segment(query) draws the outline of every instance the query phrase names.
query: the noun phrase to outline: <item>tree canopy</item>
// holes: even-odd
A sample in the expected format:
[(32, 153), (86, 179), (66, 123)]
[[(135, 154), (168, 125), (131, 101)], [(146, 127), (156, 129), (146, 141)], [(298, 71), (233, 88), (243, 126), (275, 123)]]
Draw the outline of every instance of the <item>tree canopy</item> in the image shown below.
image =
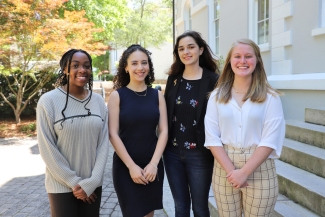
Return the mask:
[(100, 34), (96, 34), (98, 38), (107, 42), (113, 39), (113, 31), (118, 28), (122, 28), (125, 23), (126, 18), (129, 14), (130, 10), (127, 6), (127, 0), (68, 0), (64, 5), (64, 10), (76, 11), (85, 10), (86, 12), (86, 17), (95, 24), (96, 27), (104, 29)]
[(172, 5), (165, 0), (164, 1), (160, 0), (132, 0), (129, 5), (132, 9), (129, 15), (125, 24), (124, 28), (116, 29), (114, 33), (114, 41), (112, 47), (117, 48), (130, 46), (128, 45), (132, 44), (140, 44), (146, 47), (152, 46), (157, 47), (163, 43), (167, 41), (172, 39), (172, 11), (171, 9)]
[[(61, 57), (63, 53), (71, 48), (77, 48), (87, 50), (89, 53), (99, 55), (105, 53), (109, 47), (93, 37), (93, 33), (99, 32), (103, 29), (95, 28), (93, 23), (89, 22), (85, 15), (85, 11), (64, 11), (63, 16), (59, 17), (59, 10), (66, 1), (64, 0), (44, 0), (40, 1), (26, 0), (3, 0), (0, 4), (0, 74), (5, 76), (11, 92), (9, 95), (5, 95), (0, 87), (0, 94), (4, 101), (9, 104), (14, 111), (17, 124), (20, 120), (20, 115), (30, 101), (40, 90), (51, 77), (49, 72), (53, 72), (58, 69), (58, 64), (57, 60)], [(15, 104), (8, 99), (15, 96)]]

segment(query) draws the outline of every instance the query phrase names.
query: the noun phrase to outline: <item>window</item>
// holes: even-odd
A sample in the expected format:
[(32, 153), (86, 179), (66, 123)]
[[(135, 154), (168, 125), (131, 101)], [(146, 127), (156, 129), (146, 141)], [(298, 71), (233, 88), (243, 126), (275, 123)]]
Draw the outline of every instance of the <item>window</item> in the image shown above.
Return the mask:
[(191, 30), (192, 28), (192, 22), (191, 18), (192, 20), (191, 15), (191, 8), (189, 5), (188, 18), (189, 24), (188, 29)]
[(192, 28), (191, 12), (191, 7), (192, 6), (188, 5), (185, 11), (184, 15), (185, 19), (183, 20), (185, 20), (184, 25), (184, 29), (187, 30), (191, 30)]
[(220, 16), (220, 0), (214, 0), (214, 15), (215, 31), (215, 53), (218, 54), (220, 53), (219, 39), (220, 35), (220, 28), (219, 24)]
[(325, 26), (325, 0), (322, 0), (320, 4), (321, 4), (321, 13), (320, 11), (321, 15), (320, 13), (321, 20), (320, 24), (323, 29)]
[(268, 43), (269, 39), (269, 0), (258, 0), (258, 4), (257, 21), (257, 40), (258, 44), (263, 44)]

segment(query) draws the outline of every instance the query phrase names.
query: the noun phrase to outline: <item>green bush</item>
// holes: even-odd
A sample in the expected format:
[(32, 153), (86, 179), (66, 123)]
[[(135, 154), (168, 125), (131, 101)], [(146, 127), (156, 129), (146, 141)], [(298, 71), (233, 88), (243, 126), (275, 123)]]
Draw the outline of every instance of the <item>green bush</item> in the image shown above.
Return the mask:
[[(53, 84), (54, 84), (56, 80), (58, 75), (53, 73), (52, 72), (52, 77), (50, 81), (46, 84), (43, 87), (39, 92), (39, 94), (36, 94), (29, 103), (25, 109), (22, 113), (22, 116), (27, 116), (34, 115), (36, 114), (36, 110), (37, 103), (39, 99), (42, 94), (51, 90), (54, 89)], [(3, 93), (11, 103), (15, 104), (16, 102), (16, 98), (12, 93), (9, 88), (8, 82), (2, 73), (1, 75), (0, 73), (0, 84), (2, 88)], [(14, 113), (11, 107), (5, 102), (1, 96), (0, 97), (0, 117), (5, 118), (9, 117), (14, 118)], [(26, 89), (27, 89), (36, 83), (32, 82), (31, 82), (27, 85)], [(8, 78), (11, 84), (13, 82), (13, 78), (14, 77), (10, 76), (6, 78)], [(26, 98), (32, 89), (28, 90), (24, 95)]]
[(21, 126), (19, 130), (22, 132), (27, 133), (35, 132), (36, 130), (36, 123), (29, 123), (31, 124)]
[(106, 79), (104, 80), (108, 81), (112, 81), (114, 76), (111, 74), (107, 74), (106, 77)]

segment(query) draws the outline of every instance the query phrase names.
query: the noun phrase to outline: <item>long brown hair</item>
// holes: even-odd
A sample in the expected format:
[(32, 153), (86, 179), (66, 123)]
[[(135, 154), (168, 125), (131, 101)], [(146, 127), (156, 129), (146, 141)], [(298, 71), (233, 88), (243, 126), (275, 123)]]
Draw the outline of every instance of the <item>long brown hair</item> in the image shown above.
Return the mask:
[(250, 45), (253, 49), (257, 60), (256, 66), (252, 74), (252, 81), (250, 86), (246, 94), (243, 99), (244, 102), (249, 98), (252, 102), (256, 102), (260, 103), (265, 101), (268, 93), (275, 95), (282, 95), (282, 93), (275, 89), (271, 87), (267, 80), (267, 76), (265, 71), (264, 66), (258, 45), (250, 39), (239, 39), (234, 43), (232, 44), (231, 48), (228, 53), (225, 61), (223, 70), (219, 78), (218, 83), (216, 88), (217, 90), (216, 98), (219, 102), (226, 103), (230, 100), (231, 96), (231, 91), (234, 81), (235, 76), (233, 71), (231, 67), (231, 58), (234, 47), (240, 44)]
[(173, 52), (174, 60), (173, 64), (171, 66), (170, 70), (168, 71), (168, 75), (177, 75), (184, 72), (185, 66), (181, 61), (178, 52), (179, 41), (183, 38), (188, 37), (192, 37), (198, 46), (199, 48), (203, 48), (203, 51), (199, 58), (199, 63), (200, 67), (203, 67), (209, 70), (218, 74), (219, 74), (219, 70), (217, 66), (217, 64), (218, 60), (213, 57), (213, 53), (211, 49), (204, 39), (202, 38), (200, 33), (195, 31), (185, 31), (185, 32), (177, 37)]

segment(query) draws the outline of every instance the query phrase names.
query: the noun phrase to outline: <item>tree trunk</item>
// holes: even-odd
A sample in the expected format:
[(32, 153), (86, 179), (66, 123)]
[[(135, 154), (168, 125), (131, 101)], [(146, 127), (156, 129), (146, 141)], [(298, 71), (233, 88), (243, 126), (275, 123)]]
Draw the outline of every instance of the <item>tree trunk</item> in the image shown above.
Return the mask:
[(20, 119), (21, 112), (20, 114), (19, 112), (15, 110), (15, 112), (14, 110), (16, 124), (19, 124), (21, 120)]

